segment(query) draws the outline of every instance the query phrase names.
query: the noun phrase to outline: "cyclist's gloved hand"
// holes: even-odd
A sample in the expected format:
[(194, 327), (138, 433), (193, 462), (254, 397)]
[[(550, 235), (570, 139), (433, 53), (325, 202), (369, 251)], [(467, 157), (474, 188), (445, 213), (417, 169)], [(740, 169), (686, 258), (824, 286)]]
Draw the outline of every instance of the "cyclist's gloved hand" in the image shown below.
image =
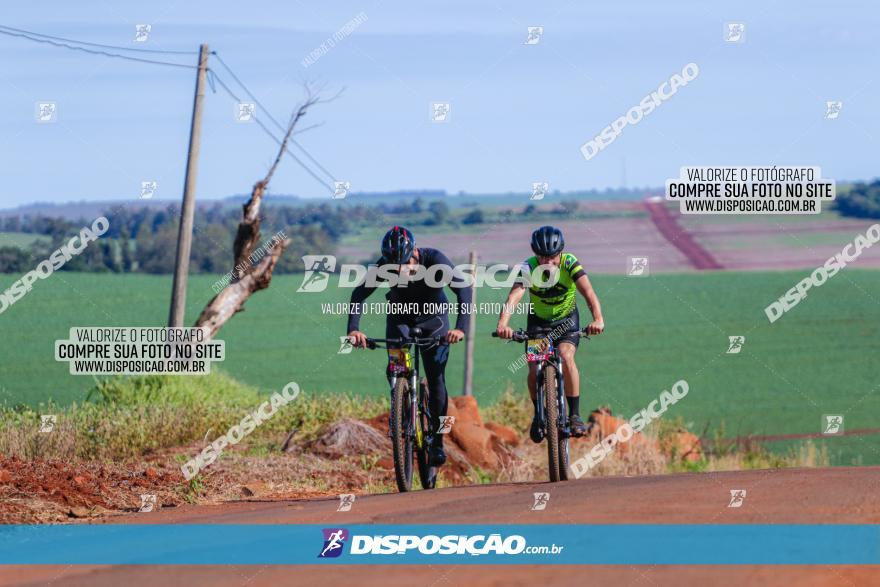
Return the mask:
[(367, 336), (363, 332), (355, 330), (348, 333), (349, 340), (350, 340), (353, 347), (360, 348), (367, 348)]

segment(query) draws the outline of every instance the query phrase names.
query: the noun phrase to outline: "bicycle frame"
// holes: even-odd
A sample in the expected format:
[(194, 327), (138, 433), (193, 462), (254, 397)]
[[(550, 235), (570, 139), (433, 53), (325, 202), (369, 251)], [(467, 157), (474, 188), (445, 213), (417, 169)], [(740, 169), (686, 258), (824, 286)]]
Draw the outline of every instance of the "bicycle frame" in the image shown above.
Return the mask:
[[(572, 430), (568, 415), (568, 403), (565, 393), (564, 359), (560, 353), (555, 341), (551, 340), (552, 331), (542, 328), (529, 331), (520, 330), (512, 332), (511, 340), (524, 343), (526, 359), (530, 365), (535, 363), (535, 395), (536, 421), (542, 428), (547, 441), (550, 482), (569, 479), (569, 445), (568, 440), (572, 435)], [(546, 389), (547, 379), (546, 371), (549, 365), (555, 373), (555, 398), (550, 398), (546, 395), (551, 392)], [(551, 423), (548, 419), (553, 412), (555, 407), (556, 421)], [(577, 335), (589, 339), (585, 330), (581, 330)], [(540, 345), (536, 344), (530, 348), (530, 341), (540, 341)], [(492, 337), (498, 337), (498, 332), (493, 332)]]
[(413, 358), (413, 365), (409, 373), (395, 374), (390, 377), (390, 387), (392, 391), (395, 387), (399, 376), (404, 376), (409, 378), (410, 389), (412, 390), (408, 422), (407, 423), (407, 434), (415, 440), (416, 447), (421, 449), (423, 444), (422, 431), (415, 426), (418, 418), (419, 400), (422, 394), (418, 381), (420, 369), (420, 358), (421, 354), (419, 345), (411, 344), (405, 346), (408, 348), (414, 347)]
[[(547, 337), (551, 331), (546, 329), (531, 332), (520, 330), (515, 332), (511, 340), (525, 343), (526, 354), (528, 351), (528, 343), (530, 339), (544, 338), (551, 347), (540, 361), (528, 361), (537, 363), (536, 380), (536, 387), (537, 413), (541, 422), (547, 426), (544, 399), (544, 366), (549, 363), (555, 368), (557, 375), (557, 399), (559, 419), (558, 426), (560, 431), (566, 438), (571, 436), (571, 430), (567, 415), (567, 402), (565, 398), (564, 385), (565, 380), (563, 367), (564, 361), (559, 353), (556, 344)], [(581, 330), (579, 336), (590, 339), (585, 330)], [(493, 332), (492, 337), (498, 337), (497, 333)]]
[[(555, 368), (557, 376), (556, 393), (558, 421), (556, 425), (565, 438), (569, 438), (571, 430), (567, 414), (567, 403), (564, 392), (564, 377), (563, 366), (564, 362), (555, 345), (551, 344), (551, 350), (543, 360), (537, 361), (536, 380), (536, 406), (539, 419), (546, 426), (551, 425), (547, 421), (544, 399), (544, 370), (547, 363)], [(528, 346), (528, 340), (524, 344)]]
[(427, 400), (419, 382), (421, 347), (440, 343), (440, 337), (420, 337), (416, 336), (393, 339), (378, 339), (368, 338), (368, 348), (378, 348), (376, 343), (385, 343), (387, 349), (389, 344), (400, 345), (394, 348), (404, 348), (411, 349), (415, 347), (412, 353), (413, 359), (413, 366), (406, 372), (390, 374), (390, 389), (393, 391), (400, 376), (407, 377), (412, 391), (407, 426), (407, 435), (415, 440), (416, 449), (422, 450), (425, 445), (425, 439), (433, 436), (434, 431), (429, 430), (425, 431), (416, 426), (420, 411), (425, 415), (428, 422), (432, 422)]

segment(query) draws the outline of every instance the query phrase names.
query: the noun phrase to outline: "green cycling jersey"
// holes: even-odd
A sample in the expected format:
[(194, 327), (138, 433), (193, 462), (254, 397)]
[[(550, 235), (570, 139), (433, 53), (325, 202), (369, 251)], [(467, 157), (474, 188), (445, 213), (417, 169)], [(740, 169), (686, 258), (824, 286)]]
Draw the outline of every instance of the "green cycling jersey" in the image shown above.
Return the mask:
[[(558, 279), (553, 286), (539, 287), (540, 283), (547, 281), (546, 277), (539, 279), (531, 279), (529, 288), (530, 300), (535, 316), (540, 319), (548, 321), (557, 321), (565, 318), (576, 310), (576, 281), (585, 273), (576, 256), (570, 253), (562, 253), (560, 261)], [(532, 256), (525, 261), (522, 269), (532, 275), (540, 264), (536, 256)]]

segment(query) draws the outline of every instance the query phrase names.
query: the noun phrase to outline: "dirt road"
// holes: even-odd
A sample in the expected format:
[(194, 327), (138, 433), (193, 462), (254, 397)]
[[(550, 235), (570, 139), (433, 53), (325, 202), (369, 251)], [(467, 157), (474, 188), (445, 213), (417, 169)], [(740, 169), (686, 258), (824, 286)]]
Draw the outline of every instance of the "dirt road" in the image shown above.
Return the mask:
[[(799, 469), (619, 478), (592, 478), (556, 484), (519, 484), (461, 487), (433, 491), (358, 497), (351, 512), (337, 512), (336, 498), (281, 502), (242, 502), (210, 506), (190, 506), (111, 518), (107, 523), (330, 524), (337, 525), (414, 523), (599, 524), (763, 524), (880, 523), (880, 467)], [(572, 583), (631, 585), (777, 585), (880, 585), (880, 568), (868, 566), (829, 567), (825, 566), (583, 566), (574, 567), (425, 565), (421, 566), (341, 566), (337, 567), (231, 566), (10, 567), (0, 568), (0, 585), (155, 585), (323, 585), (344, 584), (391, 587), (399, 585), (568, 585)], [(544, 511), (532, 511), (534, 491), (550, 491), (550, 503)], [(728, 507), (731, 489), (747, 490), (742, 507)]]

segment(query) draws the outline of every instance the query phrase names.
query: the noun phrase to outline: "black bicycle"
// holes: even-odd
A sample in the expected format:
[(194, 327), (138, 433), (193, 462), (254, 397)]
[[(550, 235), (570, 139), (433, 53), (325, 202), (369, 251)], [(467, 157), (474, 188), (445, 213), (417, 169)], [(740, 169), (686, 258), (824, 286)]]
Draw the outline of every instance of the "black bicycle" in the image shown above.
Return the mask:
[[(568, 479), (570, 475), (569, 466), (569, 451), (568, 440), (571, 434), (564, 389), (563, 359), (550, 337), (551, 329), (530, 330), (514, 330), (512, 341), (525, 343), (525, 354), (527, 362), (537, 364), (536, 381), (536, 415), (548, 444), (548, 464), (550, 481), (555, 482)], [(589, 339), (585, 329), (579, 332), (580, 336)], [(492, 337), (498, 337), (497, 332), (493, 332)]]
[(440, 344), (442, 336), (422, 336), (423, 332), (421, 328), (412, 328), (410, 337), (387, 339), (367, 338), (367, 348), (387, 348), (389, 358), (387, 373), (391, 383), (391, 406), (389, 422), (396, 481), (399, 491), (406, 492), (412, 489), (413, 460), (415, 455), (420, 481), (423, 489), (435, 488), (437, 468), (430, 465), (429, 449), (437, 432), (431, 429), (431, 416), (428, 406), (429, 390), (425, 378), (419, 379), (420, 349)]

